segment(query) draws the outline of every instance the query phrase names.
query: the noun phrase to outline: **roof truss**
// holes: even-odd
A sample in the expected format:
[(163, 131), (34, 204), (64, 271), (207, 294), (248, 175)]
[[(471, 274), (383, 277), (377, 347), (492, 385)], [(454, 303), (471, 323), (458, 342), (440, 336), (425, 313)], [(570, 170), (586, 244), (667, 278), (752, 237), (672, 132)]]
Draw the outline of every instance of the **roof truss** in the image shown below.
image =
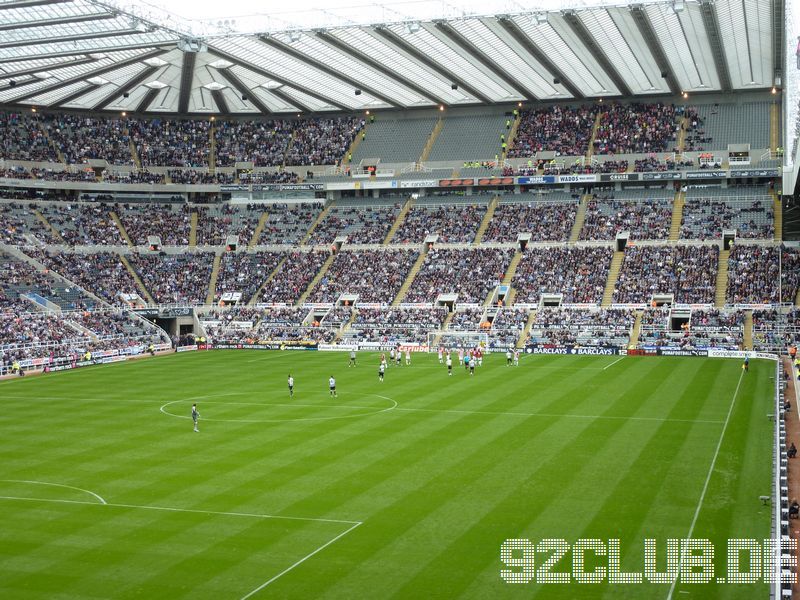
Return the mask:
[(722, 91), (730, 91), (732, 87), (730, 74), (725, 56), (715, 7), (712, 0), (701, 0), (700, 6), (704, 24), (712, 51), (714, 62), (720, 81)]
[(270, 114), (272, 111), (233, 73), (226, 69), (220, 69), (219, 71), (220, 75), (228, 81), (234, 89), (236, 89), (242, 96), (242, 97), (248, 101), (263, 114)]
[(631, 13), (636, 24), (640, 32), (655, 60), (657, 65), (671, 92), (676, 95), (680, 94), (682, 90), (675, 77), (665, 53), (655, 33), (645, 10), (639, 5), (630, 7)]

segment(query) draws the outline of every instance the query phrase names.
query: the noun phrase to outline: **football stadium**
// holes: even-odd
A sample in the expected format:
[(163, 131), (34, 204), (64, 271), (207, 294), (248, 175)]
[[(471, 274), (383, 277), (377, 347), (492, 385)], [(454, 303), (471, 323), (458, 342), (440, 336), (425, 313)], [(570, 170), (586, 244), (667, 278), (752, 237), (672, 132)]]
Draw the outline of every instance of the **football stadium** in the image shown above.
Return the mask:
[(799, 599), (800, 479), (800, 187), (800, 4), (795, 0), (465, 0), (231, 2), (115, 0), (0, 0), (0, 597), (12, 600), (145, 599), (740, 599)]

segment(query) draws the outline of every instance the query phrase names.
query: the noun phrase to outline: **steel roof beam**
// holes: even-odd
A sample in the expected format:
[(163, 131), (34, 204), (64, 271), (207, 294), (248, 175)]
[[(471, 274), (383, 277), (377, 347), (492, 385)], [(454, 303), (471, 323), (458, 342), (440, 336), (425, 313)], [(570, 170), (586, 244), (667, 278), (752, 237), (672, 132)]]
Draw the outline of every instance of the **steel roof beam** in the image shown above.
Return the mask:
[(665, 75), (664, 78), (672, 94), (677, 96), (683, 91), (676, 79), (671, 69), (670, 64), (646, 12), (641, 4), (630, 7), (630, 12), (637, 27), (653, 57), (661, 73)]
[(218, 71), (220, 75), (228, 81), (234, 89), (235, 89), (263, 114), (269, 114), (273, 112), (256, 96), (254, 92), (249, 89), (235, 74), (226, 69), (219, 69)]
[(221, 90), (212, 90), (211, 93), (212, 98), (216, 104), (218, 109), (221, 114), (225, 115), (229, 115), (230, 111), (226, 101), (223, 94)]
[(116, 98), (128, 93), (149, 78), (155, 75), (158, 71), (160, 67), (149, 67), (134, 77), (130, 79), (117, 89), (108, 95), (99, 103), (92, 107), (95, 110), (103, 110)]
[(623, 96), (629, 96), (633, 95), (632, 91), (597, 43), (583, 23), (574, 12), (570, 12), (563, 15), (564, 20), (582, 42), (604, 71), (609, 77)]
[[(712, 52), (715, 66), (722, 90), (726, 92), (732, 90), (732, 85), (730, 75), (725, 56), (715, 7), (713, 2), (708, 0), (701, 0), (700, 7), (702, 17), (706, 32)], [(694, 61), (694, 54), (692, 55)]]
[(110, 13), (102, 13), (100, 14), (76, 15), (53, 18), (54, 19), (44, 19), (36, 21), (30, 21), (15, 23), (10, 23), (0, 24), (0, 31), (23, 29), (30, 28), (44, 27), (56, 25), (114, 19), (118, 16)]
[(197, 54), (193, 52), (183, 52), (183, 58), (181, 70), (178, 107), (178, 112), (184, 114), (188, 111), (188, 107), (191, 93)]
[[(141, 34), (141, 32), (131, 29), (116, 30), (55, 37), (31, 39), (0, 43), (0, 49), (5, 48), (14, 48), (39, 45), (45, 45), (66, 42), (73, 42), (91, 40), (114, 37), (119, 37), (129, 35)], [(86, 50), (81, 53), (87, 54), (93, 52), (93, 50)]]

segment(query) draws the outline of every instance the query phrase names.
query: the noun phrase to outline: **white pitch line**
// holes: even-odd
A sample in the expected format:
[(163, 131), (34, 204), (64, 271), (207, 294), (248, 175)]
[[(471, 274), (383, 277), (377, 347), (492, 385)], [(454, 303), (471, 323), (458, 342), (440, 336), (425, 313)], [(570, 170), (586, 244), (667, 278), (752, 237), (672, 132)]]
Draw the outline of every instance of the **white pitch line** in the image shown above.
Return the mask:
[(65, 488), (83, 492), (92, 496), (99, 500), (101, 504), (108, 504), (103, 497), (89, 490), (73, 486), (55, 483), (32, 480), (0, 480), (0, 482), (19, 483), (49, 486)]
[(601, 370), (605, 370), (621, 361), (625, 357), (619, 357), (618, 359), (608, 365), (602, 368), (604, 369)]
[[(340, 524), (361, 525), (362, 521), (305, 517), (288, 516), (253, 513), (214, 511), (168, 507), (104, 502), (102, 506), (118, 508), (126, 508), (159, 511), (224, 516), (243, 517), (269, 519), (336, 523)], [(9, 496), (0, 496), (0, 499), (69, 504), (96, 506), (101, 506), (97, 502), (75, 500)]]
[(597, 415), (560, 414), (488, 411), (476, 411), (452, 409), (433, 409), (419, 408), (399, 407), (394, 410), (401, 411), (417, 411), (447, 413), (466, 414), (499, 415), (533, 417), (567, 418), (628, 420), (639, 421), (666, 422), (696, 423), (717, 424), (722, 424), (724, 421), (714, 420), (677, 419), (654, 417), (621, 416)]
[[(744, 370), (742, 370), (725, 420), (703, 487), (689, 530), (688, 534), (685, 539), (691, 538), (704, 501), (724, 437), (736, 400), (744, 374)], [(667, 600), (671, 600), (677, 583), (677, 577), (671, 584), (667, 598)]]
[(284, 570), (242, 597), (240, 600), (246, 600), (262, 590), (275, 581), (304, 562), (340, 539), (362, 524), (361, 522), (354, 524), (354, 525), (305, 556)]

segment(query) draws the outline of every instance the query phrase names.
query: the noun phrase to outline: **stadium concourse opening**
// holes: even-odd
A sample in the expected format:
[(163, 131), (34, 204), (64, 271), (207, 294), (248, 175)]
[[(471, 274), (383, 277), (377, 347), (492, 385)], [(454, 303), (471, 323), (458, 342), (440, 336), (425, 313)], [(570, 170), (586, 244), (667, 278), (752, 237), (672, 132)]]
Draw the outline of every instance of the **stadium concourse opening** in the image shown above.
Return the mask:
[[(800, 335), (800, 244), (795, 239), (798, 91), (796, 6), (770, 1), (545, 2), (531, 10), (488, 2), (403, 2), (314, 7), (302, 1), (265, 15), (263, 7), (192, 3), (189, 14), (177, 3), (0, 0), (0, 305), (0, 373), (4, 411), (0, 448), (0, 501), (12, 525), (0, 534), (0, 547), (13, 548), (0, 569), (0, 594), (230, 597), (356, 595), (419, 597), (447, 580), (446, 596), (503, 597), (514, 593), (506, 579), (531, 575), (514, 560), (543, 539), (605, 539), (597, 557), (613, 555), (613, 539), (639, 546), (620, 562), (632, 574), (647, 554), (637, 538), (706, 539), (718, 549), (714, 565), (727, 568), (723, 541), (785, 536), (753, 585), (707, 584), (700, 593), (722, 598), (787, 597), (796, 592), (797, 532), (787, 524), (792, 497), (800, 495), (787, 450), (797, 443), (795, 383), (800, 371), (794, 349)], [(693, 591), (679, 565), (656, 595)], [(551, 588), (540, 596), (573, 598), (575, 588)], [(594, 511), (573, 508), (593, 488)], [(189, 546), (198, 550), (199, 571), (182, 558)], [(508, 557), (502, 540), (527, 540)], [(596, 593), (609, 599), (622, 592), (610, 585)]]

